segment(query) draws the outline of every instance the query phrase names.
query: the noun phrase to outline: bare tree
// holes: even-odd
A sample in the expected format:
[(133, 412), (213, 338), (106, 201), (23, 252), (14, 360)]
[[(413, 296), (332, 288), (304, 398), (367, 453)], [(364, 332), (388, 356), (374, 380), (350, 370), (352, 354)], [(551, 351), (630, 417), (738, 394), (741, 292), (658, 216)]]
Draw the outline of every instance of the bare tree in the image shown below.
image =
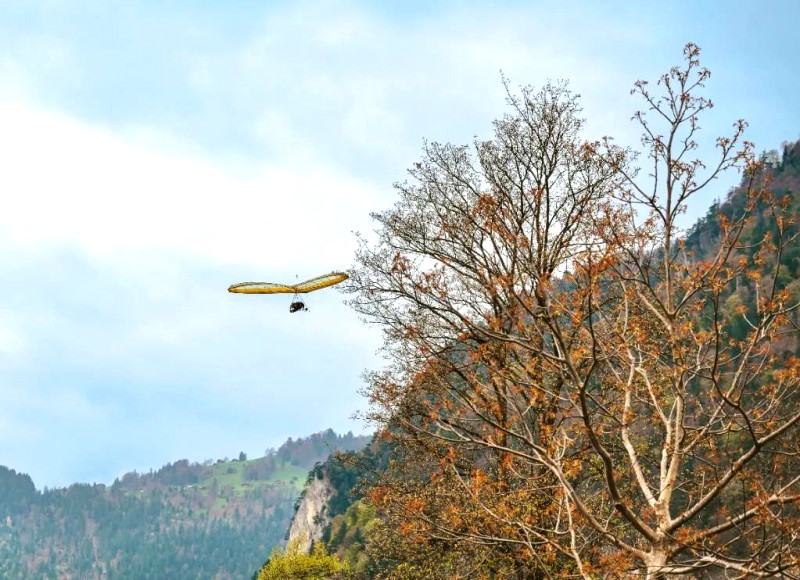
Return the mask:
[[(378, 242), (362, 241), (352, 279), (353, 305), (368, 320), (384, 327), (389, 368), (370, 377), (371, 417), (389, 428), (417, 461), (381, 492), (386, 510), (415, 524), (407, 529), (422, 537), (506, 548), (520, 575), (557, 566), (561, 573), (587, 577), (640, 574), (649, 578), (722, 569), (741, 576), (800, 575), (798, 547), (800, 360), (780, 342), (788, 334), (797, 335), (797, 300), (779, 284), (782, 252), (798, 235), (785, 201), (773, 198), (738, 121), (733, 137), (717, 139), (719, 158), (711, 168), (693, 158), (699, 115), (712, 104), (698, 94), (710, 74), (698, 63), (699, 48), (689, 43), (684, 68), (675, 67), (659, 79), (660, 96), (654, 96), (642, 80), (633, 89), (649, 106), (635, 117), (641, 124), (650, 175), (638, 179), (629, 153), (604, 143), (582, 143), (578, 101), (562, 83), (508, 97), (513, 113), (496, 122), (494, 139), (466, 147), (426, 145), (422, 161), (411, 170), (412, 182), (399, 185), (400, 200), (392, 210), (376, 215)], [(692, 198), (725, 169), (744, 169), (741, 204), (720, 219), (718, 245), (689, 252), (675, 221)], [(768, 216), (772, 224), (757, 236), (753, 223)]]

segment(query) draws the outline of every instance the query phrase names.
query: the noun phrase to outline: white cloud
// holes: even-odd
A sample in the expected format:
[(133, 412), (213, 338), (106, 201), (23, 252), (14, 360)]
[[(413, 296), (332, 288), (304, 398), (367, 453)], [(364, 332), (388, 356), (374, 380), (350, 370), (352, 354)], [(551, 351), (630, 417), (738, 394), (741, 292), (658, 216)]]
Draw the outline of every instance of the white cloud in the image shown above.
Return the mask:
[[(385, 184), (400, 178), (417, 155), (422, 139), (461, 142), (489, 134), (491, 120), (506, 111), (499, 70), (505, 70), (513, 86), (562, 78), (572, 78), (575, 89), (588, 95), (587, 113), (623, 112), (621, 117), (609, 118), (600, 134), (610, 132), (631, 114), (620, 98), (635, 79), (624, 65), (604, 57), (625, 52), (619, 41), (641, 41), (645, 34), (600, 18), (598, 14), (582, 14), (591, 26), (589, 33), (565, 43), (561, 26), (574, 22), (580, 14), (544, 7), (496, 10), (494, 6), (476, 5), (470, 10), (441, 9), (428, 17), (395, 22), (361, 4), (341, 2), (310, 2), (273, 8), (262, 19), (256, 35), (243, 39), (240, 49), (195, 56), (186, 75), (198, 98), (214, 111), (235, 109), (253, 111), (257, 120), (249, 132), (275, 158), (335, 160), (352, 174), (373, 176), (377, 164)], [(553, 24), (532, 30), (530, 23), (543, 21)]]
[(0, 219), (0, 231), (20, 245), (74, 243), (91, 255), (109, 258), (121, 251), (154, 250), (221, 262), (252, 265), (252, 275), (299, 270), (304, 276), (349, 265), (354, 245), (351, 231), (363, 225), (375, 194), (365, 183), (310, 162), (302, 168), (262, 164), (243, 176), (207, 156), (178, 153), (167, 135), (158, 144), (151, 134), (142, 145), (140, 133), (122, 134), (76, 121), (64, 115), (7, 100), (0, 102), (0, 157), (3, 161), (0, 184), (6, 200)]
[(22, 333), (18, 332), (13, 329), (5, 328), (0, 328), (0, 358), (4, 363), (8, 360), (16, 359), (18, 363), (19, 356), (24, 353), (27, 347), (27, 343)]
[(80, 83), (81, 73), (76, 56), (67, 44), (52, 34), (42, 33), (31, 33), (23, 36), (13, 43), (14, 51), (3, 51), (0, 55), (0, 97), (24, 95), (29, 98), (36, 98), (42, 96), (42, 88), (37, 81), (43, 76), (53, 81), (57, 80), (73, 86)]
[(28, 341), (23, 330), (23, 326), (19, 316), (15, 313), (7, 310), (0, 310), (0, 365), (7, 367), (14, 365), (21, 365), (28, 350)]

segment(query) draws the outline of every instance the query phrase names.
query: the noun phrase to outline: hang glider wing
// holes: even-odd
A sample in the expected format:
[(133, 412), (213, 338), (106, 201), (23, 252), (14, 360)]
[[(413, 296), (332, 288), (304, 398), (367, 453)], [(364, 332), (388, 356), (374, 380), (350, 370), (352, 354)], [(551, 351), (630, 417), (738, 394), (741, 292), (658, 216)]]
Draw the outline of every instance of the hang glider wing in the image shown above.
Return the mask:
[(228, 291), (234, 293), (257, 294), (279, 294), (283, 293), (292, 294), (299, 294), (312, 292), (323, 288), (337, 284), (345, 280), (349, 277), (346, 273), (340, 272), (333, 272), (322, 276), (315, 277), (295, 285), (290, 285), (262, 282), (247, 282), (235, 284), (229, 287)]
[(295, 286), (297, 293), (307, 293), (340, 283), (349, 278), (347, 274), (340, 272), (332, 272), (332, 273), (310, 279), (300, 283)]
[(244, 282), (229, 286), (228, 291), (234, 293), (257, 294), (295, 293), (294, 286), (263, 282)]

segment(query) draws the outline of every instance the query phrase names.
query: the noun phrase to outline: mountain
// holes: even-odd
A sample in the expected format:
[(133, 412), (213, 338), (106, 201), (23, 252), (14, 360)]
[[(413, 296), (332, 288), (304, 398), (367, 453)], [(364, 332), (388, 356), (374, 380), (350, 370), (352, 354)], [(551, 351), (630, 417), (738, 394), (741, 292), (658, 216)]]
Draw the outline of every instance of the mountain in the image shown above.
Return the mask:
[(37, 491), (30, 477), (0, 465), (0, 578), (41, 578), (78, 579), (111, 578), (152, 579), (173, 578), (249, 578), (275, 546), (285, 537), (307, 471), (335, 450), (353, 450), (364, 446), (371, 438), (349, 434), (339, 436), (330, 429), (307, 437), (289, 440), (263, 457), (249, 460), (242, 452), (237, 459), (191, 463), (185, 458), (148, 473), (129, 472), (110, 485), (74, 484), (66, 488)]
[[(332, 454), (325, 462), (317, 464), (308, 474), (287, 534), (288, 544), (298, 543), (300, 551), (311, 554), (315, 545), (321, 544), (325, 550), (347, 564), (349, 571), (357, 577), (370, 577), (376, 563), (366, 555), (364, 548), (368, 534), (378, 519), (374, 509), (363, 498), (372, 481), (386, 471), (391, 455), (392, 446), (377, 436), (367, 446), (359, 450), (342, 451)], [(262, 567), (262, 571), (270, 564), (268, 559)]]

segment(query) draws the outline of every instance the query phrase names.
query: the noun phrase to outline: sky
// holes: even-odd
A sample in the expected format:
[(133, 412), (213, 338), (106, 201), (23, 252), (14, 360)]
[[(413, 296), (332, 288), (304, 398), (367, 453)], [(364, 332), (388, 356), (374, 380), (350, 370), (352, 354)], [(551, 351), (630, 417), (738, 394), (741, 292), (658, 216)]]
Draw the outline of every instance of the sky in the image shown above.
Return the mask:
[[(705, 92), (716, 104), (702, 123), (703, 153), (741, 117), (750, 123), (747, 136), (760, 152), (800, 138), (800, 83), (796, 36), (800, 23), (800, 6), (795, 0), (733, 3), (665, 0), (636, 2), (544, 1), (380, 2), (376, 1), (210, 2), (0, 0), (0, 464), (30, 474), (39, 489), (79, 482), (109, 483), (127, 471), (156, 469), (170, 461), (261, 455), (285, 440), (326, 429), (367, 433), (373, 428), (353, 416), (365, 409), (362, 372), (381, 366), (379, 329), (363, 324), (335, 288), (309, 295), (309, 313), (288, 314), (289, 297), (232, 295), (225, 290), (232, 283), (249, 280), (291, 282), (353, 265), (356, 231), (371, 232), (370, 212), (386, 210), (397, 200), (393, 185), (420, 156), (423, 140), (462, 144), (491, 136), (491, 122), (508, 111), (500, 71), (516, 87), (565, 78), (581, 97), (588, 139), (611, 135), (618, 144), (637, 146), (638, 132), (630, 117), (641, 105), (629, 92), (637, 78), (652, 81), (682, 60), (682, 48), (689, 40), (701, 46), (701, 62), (713, 71)], [(739, 180), (729, 174), (689, 208), (687, 219), (695, 219)]]

